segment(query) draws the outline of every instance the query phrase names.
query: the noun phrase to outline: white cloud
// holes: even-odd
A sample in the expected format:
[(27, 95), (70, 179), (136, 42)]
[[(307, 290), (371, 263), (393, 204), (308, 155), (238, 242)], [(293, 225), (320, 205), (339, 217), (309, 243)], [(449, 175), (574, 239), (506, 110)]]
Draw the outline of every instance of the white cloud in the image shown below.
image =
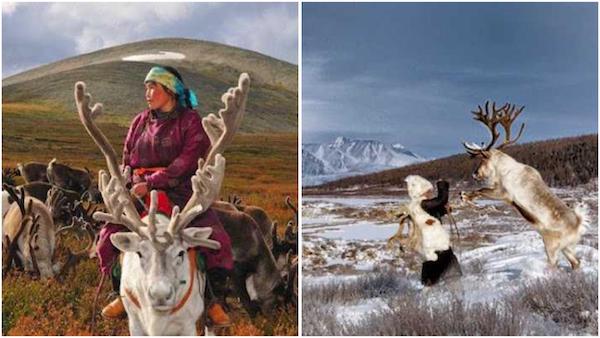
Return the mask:
[(225, 26), (222, 37), (226, 44), (237, 46), (256, 51), (282, 59), (297, 61), (298, 25), (297, 14), (295, 8), (289, 11), (290, 7), (281, 7), (270, 8), (261, 12), (256, 17), (247, 17), (237, 16), (233, 18), (229, 25)]
[(11, 15), (15, 12), (17, 5), (17, 3), (13, 2), (2, 2), (2, 14), (5, 15)]
[(191, 3), (175, 3), (171, 4), (157, 3), (88, 3), (75, 6), (70, 3), (52, 3), (46, 13), (41, 13), (50, 30), (72, 36), (76, 44), (76, 50), (81, 53), (89, 52), (100, 48), (104, 48), (132, 41), (151, 37), (163, 26), (172, 24), (179, 20), (186, 20), (191, 13), (190, 9)]
[(284, 3), (130, 3), (47, 3), (19, 3), (16, 11), (8, 4), (3, 2), (3, 14), (12, 13), (4, 17), (3, 41), (5, 48), (3, 55), (3, 70), (5, 75), (14, 73), (36, 66), (68, 57), (118, 45), (142, 40), (171, 37), (187, 38), (213, 41), (253, 50), (277, 58), (297, 63), (298, 24), (296, 4)]

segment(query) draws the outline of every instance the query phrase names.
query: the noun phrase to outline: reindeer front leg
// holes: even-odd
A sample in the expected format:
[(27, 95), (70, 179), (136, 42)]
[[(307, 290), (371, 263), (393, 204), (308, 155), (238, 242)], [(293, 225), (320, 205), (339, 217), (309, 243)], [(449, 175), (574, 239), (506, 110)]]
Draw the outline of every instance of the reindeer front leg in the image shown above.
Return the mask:
[(492, 187), (486, 187), (473, 191), (469, 192), (461, 191), (460, 196), (462, 201), (470, 205), (474, 205), (473, 201), (481, 197), (491, 199), (509, 201), (506, 191), (498, 184), (496, 184)]

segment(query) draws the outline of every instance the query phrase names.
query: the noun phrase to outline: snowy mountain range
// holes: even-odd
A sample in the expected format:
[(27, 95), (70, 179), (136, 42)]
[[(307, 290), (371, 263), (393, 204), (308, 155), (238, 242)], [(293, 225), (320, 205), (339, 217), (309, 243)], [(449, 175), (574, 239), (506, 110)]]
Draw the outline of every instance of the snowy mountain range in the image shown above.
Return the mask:
[(357, 140), (339, 136), (333, 143), (325, 143), (321, 144), (315, 143), (303, 144), (302, 153), (302, 181), (305, 186), (315, 185), (346, 177), (370, 173), (403, 166), (414, 163), (424, 161), (425, 159), (409, 150), (400, 144), (387, 144), (374, 140)]

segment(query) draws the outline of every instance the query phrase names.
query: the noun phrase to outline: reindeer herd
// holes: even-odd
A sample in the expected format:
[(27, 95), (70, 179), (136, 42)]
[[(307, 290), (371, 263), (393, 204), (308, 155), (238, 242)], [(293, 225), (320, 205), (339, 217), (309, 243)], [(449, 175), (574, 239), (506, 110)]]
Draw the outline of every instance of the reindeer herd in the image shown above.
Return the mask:
[[(187, 224), (209, 207), (213, 208), (231, 239), (234, 262), (230, 290), (252, 317), (259, 313), (270, 315), (280, 306), (290, 303), (297, 304), (298, 285), (297, 240), (298, 211), (289, 196), (285, 201), (293, 216), (286, 226), (284, 238), (279, 238), (276, 224), (262, 207), (244, 204), (238, 196), (231, 196), (228, 201), (218, 200), (225, 171), (225, 158), (221, 155), (239, 127), (244, 113), (251, 78), (242, 73), (237, 87), (229, 90), (221, 97), (225, 107), (217, 115), (211, 114), (202, 121), (212, 145), (207, 158), (198, 160), (198, 170), (192, 178), (193, 194), (184, 208), (174, 207), (170, 218), (156, 212), (156, 191), (151, 192), (150, 212), (143, 218), (136, 210), (125, 184), (130, 176), (130, 168), (120, 168), (115, 151), (94, 120), (102, 111), (101, 103), (90, 107), (91, 97), (81, 81), (75, 85), (75, 99), (79, 117), (86, 130), (104, 155), (108, 171), (101, 170), (96, 184), (91, 172), (66, 166), (54, 159), (47, 164), (33, 162), (3, 171), (3, 248), (4, 252), (3, 273), (7, 273), (14, 266), (45, 278), (55, 277), (59, 279), (80, 260), (95, 257), (95, 246), (101, 226), (106, 222), (124, 225), (131, 231), (111, 235), (111, 241), (122, 253), (121, 295), (128, 314), (130, 333), (134, 335), (196, 335), (196, 323), (204, 311), (205, 272), (197, 269), (191, 248), (199, 246), (218, 249), (221, 244), (210, 239), (212, 228), (186, 228)], [(87, 238), (87, 247), (76, 252), (67, 249), (69, 255), (66, 263), (56, 263), (57, 240), (65, 233)], [(16, 176), (21, 176), (25, 184), (15, 186)]]

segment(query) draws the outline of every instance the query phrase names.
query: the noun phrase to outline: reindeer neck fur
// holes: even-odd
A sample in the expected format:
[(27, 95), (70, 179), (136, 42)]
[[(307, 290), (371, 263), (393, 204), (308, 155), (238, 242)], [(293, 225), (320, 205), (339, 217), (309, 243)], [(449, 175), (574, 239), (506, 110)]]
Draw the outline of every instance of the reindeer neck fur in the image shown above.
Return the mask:
[[(130, 320), (130, 330), (133, 335), (196, 335), (195, 323), (204, 310), (203, 296), (205, 284), (205, 275), (194, 268), (193, 285), (190, 296), (182, 307), (174, 313), (167, 311), (157, 311), (152, 308), (148, 295), (149, 282), (144, 279), (148, 273), (142, 269), (140, 258), (136, 253), (128, 252), (123, 254), (120, 293), (124, 300), (124, 304)], [(191, 263), (186, 253), (186, 258), (183, 264), (186, 268), (180, 270), (176, 277), (181, 282), (177, 286), (175, 293), (175, 305), (179, 303), (184, 297), (190, 287), (191, 277)], [(167, 229), (167, 222), (157, 221), (157, 237), (161, 235)], [(128, 297), (126, 289), (135, 297), (135, 301)], [(175, 243), (180, 243), (180, 239), (175, 239)], [(133, 303), (139, 302), (140, 307)], [(159, 214), (157, 217), (166, 217)]]

